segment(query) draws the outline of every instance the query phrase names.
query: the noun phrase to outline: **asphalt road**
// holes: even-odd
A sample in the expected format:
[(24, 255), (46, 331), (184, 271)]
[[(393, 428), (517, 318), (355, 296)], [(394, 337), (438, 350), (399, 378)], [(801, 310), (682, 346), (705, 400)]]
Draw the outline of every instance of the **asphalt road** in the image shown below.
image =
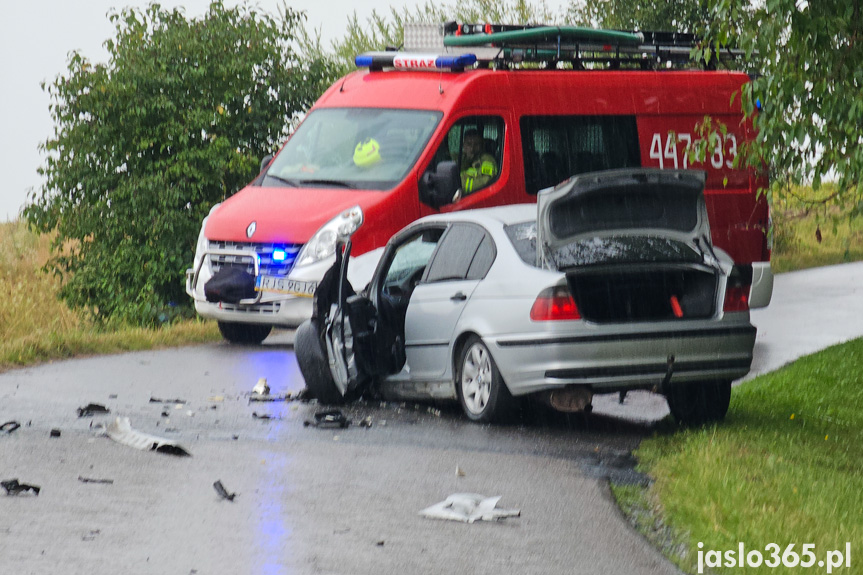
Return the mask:
[[(267, 377), (273, 395), (299, 391), (303, 386), (287, 333), (280, 333), (254, 349), (221, 344), (59, 362), (0, 374), (0, 421), (19, 420), (23, 427), (0, 438), (0, 480), (16, 479), (42, 487), (39, 495), (0, 496), (0, 573), (32, 574), (205, 574), (626, 573), (675, 573), (676, 569), (627, 525), (610, 496), (606, 481), (641, 482), (628, 454), (667, 411), (661, 397), (631, 393), (622, 407), (615, 396), (597, 397), (594, 415), (550, 418), (536, 411), (516, 426), (481, 426), (468, 423), (456, 410), (409, 404), (357, 404), (344, 410), (355, 426), (336, 430), (303, 426), (320, 407), (304, 402), (249, 403), (249, 394), (259, 377)], [(857, 286), (863, 285), (863, 265), (855, 264), (778, 276), (772, 306), (752, 314), (759, 329), (754, 369), (760, 373), (836, 342), (863, 335), (863, 299)], [(522, 516), (495, 523), (466, 524), (423, 518), (417, 512), (460, 491), (502, 496), (500, 507), (520, 509)], [(106, 438), (100, 426), (118, 416), (129, 417), (134, 429), (175, 440), (192, 454), (188, 459), (133, 449)], [(75, 409), (91, 402), (105, 404), (112, 413), (79, 418)], [(237, 495), (233, 502), (220, 499), (211, 485), (217, 480)], [(112, 480), (108, 483), (83, 483), (79, 478)], [(50, 429), (59, 429), (62, 436), (51, 439)], [(371, 428), (356, 425), (368, 416)]]

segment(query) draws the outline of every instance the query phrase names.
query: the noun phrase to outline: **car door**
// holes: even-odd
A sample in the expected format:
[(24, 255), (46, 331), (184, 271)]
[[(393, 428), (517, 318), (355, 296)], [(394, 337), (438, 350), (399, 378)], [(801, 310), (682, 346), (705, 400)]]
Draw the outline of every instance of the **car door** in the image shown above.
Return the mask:
[(412, 292), (405, 319), (405, 350), (411, 381), (434, 381), (444, 374), (449, 358), (449, 349), (458, 320), (475, 289), (493, 263), (496, 254), (494, 244), (488, 233), (479, 225), (468, 223), (455, 223), (445, 233), (421, 281)]

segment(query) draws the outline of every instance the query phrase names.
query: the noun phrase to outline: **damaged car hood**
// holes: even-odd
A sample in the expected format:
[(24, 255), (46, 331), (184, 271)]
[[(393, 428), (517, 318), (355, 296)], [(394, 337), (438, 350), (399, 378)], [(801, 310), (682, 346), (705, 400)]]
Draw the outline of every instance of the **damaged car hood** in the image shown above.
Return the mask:
[(544, 267), (561, 270), (588, 265), (657, 263), (662, 262), (695, 263), (714, 263), (716, 259), (710, 244), (710, 232), (703, 192), (705, 181), (705, 172), (675, 170), (627, 169), (580, 175), (570, 179), (554, 189), (541, 192), (538, 197), (537, 239), (538, 259)]

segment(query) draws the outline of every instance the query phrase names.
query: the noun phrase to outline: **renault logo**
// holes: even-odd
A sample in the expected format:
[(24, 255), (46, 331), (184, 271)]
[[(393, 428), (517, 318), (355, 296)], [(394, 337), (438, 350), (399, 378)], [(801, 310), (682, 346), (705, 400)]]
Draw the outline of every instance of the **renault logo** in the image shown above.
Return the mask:
[(255, 232), (256, 230), (256, 222), (252, 221), (247, 228), (246, 231), (247, 238), (251, 238)]

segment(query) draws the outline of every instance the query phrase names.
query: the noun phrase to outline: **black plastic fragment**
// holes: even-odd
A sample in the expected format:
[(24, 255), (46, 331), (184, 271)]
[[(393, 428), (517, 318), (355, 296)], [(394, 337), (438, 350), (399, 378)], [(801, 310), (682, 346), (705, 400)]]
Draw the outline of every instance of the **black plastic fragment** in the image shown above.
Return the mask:
[(236, 496), (236, 493), (229, 493), (219, 479), (213, 485), (214, 489), (220, 497), (229, 501), (233, 501)]
[(50, 437), (55, 438), (59, 438), (61, 435), (61, 431), (58, 429), (51, 429), (50, 432)]
[(20, 483), (17, 479), (11, 479), (13, 480), (0, 481), (0, 485), (4, 488), (8, 496), (16, 495), (28, 491), (32, 491), (37, 497), (41, 490), (41, 488), (33, 485)]
[(88, 417), (97, 414), (107, 414), (111, 411), (103, 405), (99, 404), (91, 403), (83, 407), (77, 408), (78, 417)]
[(314, 421), (305, 421), (304, 426), (312, 426), (322, 428), (346, 428), (351, 424), (351, 420), (347, 419), (340, 410), (331, 410), (314, 413)]
[(188, 403), (185, 399), (163, 399), (152, 397), (150, 397), (149, 401), (150, 403), (173, 404), (184, 404)]
[(154, 443), (152, 447), (151, 446), (151, 451), (183, 457), (189, 457), (192, 455), (181, 447), (177, 445), (167, 444), (160, 444)]
[(281, 418), (273, 416), (266, 414), (257, 414), (257, 412), (253, 412), (252, 414), (253, 418), (263, 420), (277, 420), (281, 419)]
[(16, 430), (21, 427), (20, 423), (16, 421), (8, 421), (0, 425), (0, 433), (10, 434)]

